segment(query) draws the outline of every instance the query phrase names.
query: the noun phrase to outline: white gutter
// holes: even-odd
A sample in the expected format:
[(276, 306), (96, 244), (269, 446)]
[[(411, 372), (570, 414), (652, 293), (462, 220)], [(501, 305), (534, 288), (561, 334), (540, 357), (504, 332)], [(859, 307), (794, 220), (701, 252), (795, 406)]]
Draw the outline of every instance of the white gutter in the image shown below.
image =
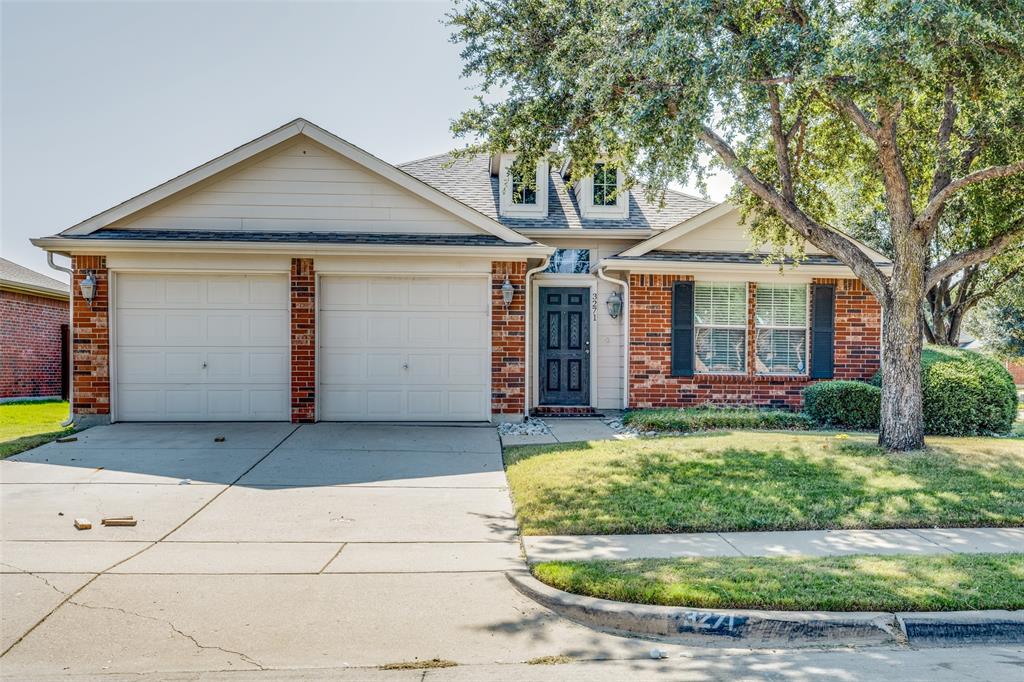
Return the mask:
[[(758, 263), (743, 264), (716, 262), (635, 260), (622, 258), (602, 260), (599, 265), (617, 270), (640, 272), (646, 274), (694, 274), (727, 272), (739, 276), (747, 276), (755, 278), (778, 274), (778, 266)], [(784, 269), (784, 274), (795, 277), (802, 276), (853, 279), (858, 277), (844, 264), (829, 265), (818, 265), (801, 264)], [(877, 265), (882, 272), (888, 274), (891, 270), (892, 265)]]
[(532, 290), (530, 286), (530, 280), (533, 275), (546, 269), (549, 263), (550, 257), (546, 255), (541, 264), (525, 273), (524, 293), (525, 299), (525, 321), (524, 325), (525, 335), (525, 362), (524, 367), (525, 371), (524, 384), (524, 418), (528, 418), (530, 414), (530, 381), (531, 377), (530, 358), (532, 353), (531, 332), (530, 301), (532, 297)]
[(623, 360), (622, 410), (628, 409), (629, 404), (629, 349), (630, 343), (629, 290), (628, 281), (616, 279), (606, 274), (605, 268), (600, 266), (595, 270), (598, 277), (603, 280), (622, 287), (623, 344)]
[(72, 424), (74, 420), (74, 377), (73, 370), (74, 352), (73, 295), (74, 277), (72, 269), (57, 265), (53, 259), (54, 252), (47, 252), (47, 261), (49, 266), (58, 271), (63, 272), (69, 275), (70, 279), (68, 299), (69, 305), (69, 326), (68, 371), (69, 415), (67, 419), (61, 423), (61, 427), (66, 427)]

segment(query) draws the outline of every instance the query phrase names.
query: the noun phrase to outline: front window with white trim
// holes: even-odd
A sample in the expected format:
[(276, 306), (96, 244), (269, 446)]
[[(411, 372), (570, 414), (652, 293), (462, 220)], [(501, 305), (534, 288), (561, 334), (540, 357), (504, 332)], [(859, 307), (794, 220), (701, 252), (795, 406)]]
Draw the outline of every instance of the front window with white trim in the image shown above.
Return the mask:
[(756, 337), (756, 372), (766, 374), (806, 374), (808, 365), (808, 285), (757, 284), (755, 317)]
[(694, 287), (695, 367), (698, 373), (733, 374), (744, 373), (746, 369), (747, 307), (747, 288), (745, 283), (725, 283), (697, 282)]

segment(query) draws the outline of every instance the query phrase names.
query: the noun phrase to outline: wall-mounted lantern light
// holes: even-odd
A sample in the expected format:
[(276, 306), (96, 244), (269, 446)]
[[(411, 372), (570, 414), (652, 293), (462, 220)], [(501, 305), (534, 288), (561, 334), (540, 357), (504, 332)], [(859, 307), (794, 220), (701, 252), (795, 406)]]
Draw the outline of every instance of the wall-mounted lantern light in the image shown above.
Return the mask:
[(513, 299), (515, 290), (507, 275), (501, 289), (504, 304), (507, 308), (510, 305)]
[(613, 319), (618, 318), (622, 310), (623, 300), (621, 294), (616, 291), (609, 296), (606, 302), (608, 313)]
[(91, 308), (96, 292), (97, 282), (93, 272), (92, 271), (88, 271), (85, 278), (80, 283), (80, 289), (82, 297), (88, 302)]

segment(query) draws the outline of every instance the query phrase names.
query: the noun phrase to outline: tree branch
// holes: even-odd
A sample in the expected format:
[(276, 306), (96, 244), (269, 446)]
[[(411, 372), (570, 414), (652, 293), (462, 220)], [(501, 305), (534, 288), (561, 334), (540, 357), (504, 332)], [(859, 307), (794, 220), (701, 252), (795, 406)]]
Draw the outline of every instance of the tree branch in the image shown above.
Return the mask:
[(1005, 249), (1019, 241), (1024, 243), (1024, 220), (1019, 220), (1013, 228), (993, 238), (987, 245), (952, 255), (932, 267), (927, 274), (925, 284), (926, 291), (930, 289), (944, 278), (970, 266), (985, 262)]
[(861, 249), (851, 241), (838, 233), (819, 224), (776, 190), (755, 176), (749, 168), (742, 164), (729, 144), (705, 125), (698, 135), (699, 139), (713, 150), (738, 179), (754, 194), (772, 208), (789, 227), (819, 248), (845, 263), (880, 300), (886, 296), (887, 278)]
[(783, 130), (783, 123), (777, 87), (771, 84), (767, 89), (771, 119), (771, 133), (773, 141), (783, 197), (790, 202), (794, 202), (795, 195), (789, 157), (788, 144), (788, 137)]
[(880, 130), (879, 126), (873, 121), (848, 97), (834, 97), (834, 102), (838, 109), (848, 117), (864, 135), (873, 141), (877, 141), (877, 137)]
[(954, 99), (954, 89), (952, 84), (946, 84), (943, 108), (943, 117), (936, 135), (937, 139), (936, 166), (933, 177), (932, 187), (929, 194), (929, 201), (942, 189), (950, 183), (952, 175), (950, 165), (950, 151), (949, 144), (958, 112)]
[(937, 222), (945, 203), (959, 191), (969, 186), (993, 179), (1013, 176), (1024, 172), (1024, 160), (1012, 164), (1000, 166), (990, 166), (973, 172), (950, 182), (932, 197), (916, 221), (916, 227), (931, 232)]

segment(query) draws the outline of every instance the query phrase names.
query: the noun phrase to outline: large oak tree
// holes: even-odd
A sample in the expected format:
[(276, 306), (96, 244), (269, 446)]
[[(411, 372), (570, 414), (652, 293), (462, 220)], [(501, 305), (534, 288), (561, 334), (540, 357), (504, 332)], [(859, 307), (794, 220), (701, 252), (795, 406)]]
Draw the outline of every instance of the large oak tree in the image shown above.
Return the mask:
[[(597, 158), (608, 159), (655, 192), (672, 182), (704, 174), (708, 155), (730, 171), (744, 188), (740, 196), (754, 240), (793, 252), (807, 241), (844, 262), (879, 299), (883, 312), (882, 352), (883, 388), (880, 442), (892, 450), (916, 449), (924, 444), (920, 364), (925, 293), (949, 276), (986, 261), (1024, 239), (1021, 225), (997, 226), (971, 246), (931, 259), (941, 223), (949, 204), (976, 188), (1009, 203), (1024, 165), (1024, 0), (831, 0), (465, 0), (448, 15), (454, 41), (461, 44), (465, 75), (478, 80), (484, 95), (453, 124), (456, 134), (476, 136), (471, 150), (517, 151), (523, 168), (553, 149), (571, 159), (574, 175), (583, 175)], [(894, 260), (891, 274), (883, 273), (846, 233), (833, 227), (838, 206), (873, 186), (882, 188), (882, 215)], [(947, 237), (946, 243), (972, 243)]]

